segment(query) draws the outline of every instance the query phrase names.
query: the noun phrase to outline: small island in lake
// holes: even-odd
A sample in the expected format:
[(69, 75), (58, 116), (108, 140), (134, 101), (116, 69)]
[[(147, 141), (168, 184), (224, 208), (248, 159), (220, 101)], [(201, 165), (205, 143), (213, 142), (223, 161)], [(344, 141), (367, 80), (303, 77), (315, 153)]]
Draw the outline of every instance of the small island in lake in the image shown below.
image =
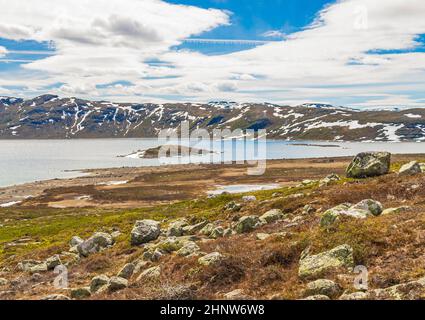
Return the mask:
[(166, 150), (165, 157), (180, 157), (198, 155), (208, 154), (212, 154), (214, 152), (207, 150), (184, 146), (174, 145), (165, 145), (163, 146), (159, 146), (154, 148), (150, 148), (145, 150), (139, 150), (130, 154), (118, 156), (118, 157), (139, 159), (157, 159), (164, 155), (160, 154), (161, 150)]

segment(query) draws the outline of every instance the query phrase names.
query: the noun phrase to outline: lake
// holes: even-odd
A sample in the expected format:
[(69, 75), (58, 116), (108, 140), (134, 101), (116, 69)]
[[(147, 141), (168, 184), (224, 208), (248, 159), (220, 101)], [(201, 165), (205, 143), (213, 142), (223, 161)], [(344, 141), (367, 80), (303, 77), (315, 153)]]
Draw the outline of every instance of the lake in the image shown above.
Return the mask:
[(228, 141), (223, 143), (215, 142), (210, 145), (204, 142), (195, 147), (218, 151), (211, 155), (202, 156), (173, 158), (160, 161), (156, 159), (140, 159), (120, 156), (130, 154), (139, 150), (156, 147), (164, 143), (154, 139), (88, 139), (86, 140), (0, 140), (0, 187), (55, 178), (68, 178), (82, 176), (81, 172), (69, 172), (69, 170), (122, 167), (147, 166), (154, 166), (166, 164), (213, 162), (220, 163), (224, 157), (228, 160), (250, 160), (259, 158), (276, 159), (289, 159), (340, 156), (352, 156), (364, 151), (388, 151), (394, 153), (425, 153), (425, 143), (339, 143), (299, 141), (295, 142), (275, 140), (269, 140), (265, 143), (261, 142), (257, 146), (265, 155), (245, 154), (245, 145), (242, 140), (234, 142)]

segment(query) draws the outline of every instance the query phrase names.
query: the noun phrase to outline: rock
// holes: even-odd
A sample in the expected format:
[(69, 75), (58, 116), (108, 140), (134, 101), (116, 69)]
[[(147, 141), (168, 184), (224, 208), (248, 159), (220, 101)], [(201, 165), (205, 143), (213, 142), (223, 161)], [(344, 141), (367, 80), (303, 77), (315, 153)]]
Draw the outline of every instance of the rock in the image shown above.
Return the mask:
[(1, 278), (0, 279), (0, 286), (4, 286), (8, 285), (9, 281), (7, 279)]
[(144, 220), (140, 221), (137, 221), (131, 233), (131, 245), (139, 245), (144, 244), (157, 239), (160, 235), (161, 232), (159, 223), (155, 221), (151, 220)]
[(188, 223), (186, 219), (181, 219), (176, 221), (175, 221), (170, 224), (168, 229), (167, 232), (167, 236), (170, 237), (179, 237), (184, 235), (184, 227), (188, 226)]
[(315, 212), (316, 210), (310, 205), (305, 205), (302, 211), (303, 216), (304, 215), (309, 215)]
[(365, 178), (379, 176), (389, 173), (391, 161), (391, 154), (386, 152), (364, 152), (366, 153), (361, 153), (356, 156), (346, 170), (346, 174), (348, 178)]
[(327, 186), (333, 182), (339, 181), (342, 179), (336, 174), (331, 174), (329, 175), (323, 179), (322, 178), (319, 182), (319, 187)]
[(42, 275), (38, 273), (35, 273), (31, 275), (31, 281), (36, 282), (40, 282), (42, 279)]
[(120, 231), (113, 231), (111, 234), (111, 236), (114, 240), (120, 237), (122, 234)]
[(242, 199), (242, 201), (247, 202), (253, 202), (257, 200), (258, 199), (254, 196), (243, 196)]
[(208, 254), (198, 259), (199, 264), (206, 266), (214, 265), (222, 260), (223, 260), (224, 256), (218, 252), (215, 252)]
[(342, 288), (338, 284), (333, 281), (324, 279), (320, 279), (313, 282), (308, 283), (305, 291), (305, 295), (308, 296), (324, 295), (332, 299), (336, 298), (342, 294)]
[(42, 300), (71, 300), (70, 298), (62, 294), (51, 294), (53, 295), (49, 295), (42, 298)]
[(236, 232), (240, 234), (250, 232), (254, 230), (259, 222), (259, 218), (256, 216), (245, 216), (240, 218), (235, 227)]
[(316, 279), (328, 272), (332, 271), (336, 269), (343, 268), (351, 270), (354, 267), (353, 250), (350, 246), (346, 245), (341, 245), (329, 251), (325, 252), (315, 255), (306, 255), (304, 252), (301, 258), (299, 268), (299, 277), (303, 279)]
[(242, 208), (242, 206), (241, 205), (236, 203), (237, 202), (232, 201), (225, 205), (224, 210), (228, 211), (237, 212), (241, 210)]
[(328, 296), (324, 295), (313, 295), (315, 296), (310, 296), (303, 299), (301, 299), (307, 301), (312, 300), (323, 301), (330, 300), (330, 298)]
[(368, 211), (373, 215), (375, 216), (379, 216), (383, 211), (383, 207), (381, 203), (377, 201), (370, 199), (366, 199), (351, 207), (350, 210), (363, 210)]
[(46, 263), (44, 262), (33, 260), (27, 260), (20, 262), (18, 265), (18, 269), (25, 272), (34, 273), (44, 272), (48, 271), (48, 268)]
[(201, 231), (208, 223), (208, 221), (204, 221), (195, 225), (189, 226), (187, 226), (183, 227), (183, 233), (186, 235), (193, 235)]
[(344, 294), (341, 296), (340, 296), (339, 300), (343, 300), (347, 301), (352, 300), (369, 300), (369, 294), (365, 292), (353, 292), (355, 293)]
[(199, 233), (202, 235), (209, 237), (214, 229), (215, 229), (215, 225), (211, 223), (209, 223), (203, 227), (200, 231)]
[(135, 265), (132, 263), (128, 263), (119, 271), (117, 276), (121, 278), (127, 279), (127, 280), (131, 278), (133, 274), (135, 269)]
[(399, 171), (399, 176), (409, 176), (418, 174), (422, 173), (422, 171), (421, 167), (418, 162), (414, 161), (411, 162), (402, 166)]
[(71, 289), (70, 294), (71, 298), (74, 299), (83, 299), (87, 298), (91, 296), (91, 292), (89, 287), (85, 287), (81, 288)]
[(279, 192), (274, 193), (272, 194), (272, 198), (277, 198), (283, 196), (283, 194)]
[(107, 285), (107, 290), (110, 292), (115, 292), (126, 288), (127, 286), (128, 288), (128, 280), (120, 277), (111, 277)]
[(341, 204), (324, 212), (324, 213), (321, 218), (320, 225), (322, 227), (327, 227), (331, 225), (337, 221), (341, 214), (341, 213), (345, 212), (350, 208), (351, 204)]
[(101, 275), (94, 277), (91, 281), (90, 285), (90, 289), (91, 293), (96, 293), (104, 290), (105, 289), (109, 282), (109, 277), (108, 277), (105, 275)]
[(246, 295), (242, 289), (237, 289), (223, 295), (224, 299), (227, 300), (250, 300), (250, 297)]
[(419, 165), (421, 169), (422, 173), (425, 173), (425, 163), (419, 163)]
[(161, 250), (157, 249), (153, 250), (151, 250), (144, 252), (142, 256), (143, 260), (148, 261), (155, 262), (159, 261), (164, 254), (163, 254)]
[(411, 208), (408, 206), (401, 206), (403, 207), (393, 208), (389, 208), (383, 211), (382, 214), (382, 215), (386, 215), (397, 214), (405, 212), (410, 210)]
[(135, 268), (133, 274), (138, 274), (143, 270), (150, 266), (151, 264), (151, 262), (149, 261), (145, 261), (141, 260), (143, 261), (137, 261), (135, 264)]
[(256, 235), (256, 239), (260, 241), (263, 241), (271, 237), (271, 235), (266, 233), (259, 233)]
[(74, 236), (70, 241), (70, 247), (74, 247), (79, 245), (80, 244), (84, 242), (84, 240), (77, 236)]
[(177, 255), (187, 257), (185, 256), (190, 256), (195, 254), (199, 252), (200, 251), (200, 247), (194, 242), (192, 241), (188, 241), (190, 242), (186, 242), (181, 249), (176, 252)]
[(161, 270), (160, 266), (156, 266), (143, 271), (137, 279), (137, 281), (144, 280), (152, 280), (159, 279), (161, 274)]
[(266, 222), (267, 223), (272, 223), (277, 221), (283, 218), (284, 215), (282, 211), (278, 209), (274, 209), (267, 212), (260, 217), (260, 220), (262, 220)]
[(90, 254), (97, 253), (113, 245), (114, 244), (114, 240), (113, 239), (110, 235), (106, 233), (105, 233), (100, 232), (96, 233), (91, 237), (78, 245), (77, 248), (80, 255), (84, 257), (88, 257)]
[(53, 270), (58, 266), (62, 264), (61, 260), (59, 256), (60, 255), (54, 255), (46, 260), (47, 270)]
[(213, 239), (215, 239), (222, 238), (224, 235), (224, 228), (222, 227), (217, 227), (213, 229), (209, 237)]

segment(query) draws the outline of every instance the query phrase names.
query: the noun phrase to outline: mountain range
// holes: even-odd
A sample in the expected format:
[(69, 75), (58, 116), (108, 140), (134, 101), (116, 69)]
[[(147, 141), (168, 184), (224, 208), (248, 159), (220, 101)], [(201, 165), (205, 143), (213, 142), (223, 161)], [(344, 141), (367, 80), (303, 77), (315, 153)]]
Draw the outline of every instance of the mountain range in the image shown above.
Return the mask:
[(175, 103), (159, 104), (115, 103), (104, 101), (92, 101), (75, 98), (63, 98), (53, 95), (45, 95), (30, 99), (8, 97), (0, 97), (0, 139), (61, 139), (84, 138), (152, 138), (157, 136), (161, 129), (176, 128), (183, 121), (189, 121), (192, 128), (219, 129), (267, 129), (268, 138), (292, 140), (362, 141), (425, 141), (425, 109), (362, 111), (353, 109), (322, 104), (305, 104), (298, 106), (283, 106), (267, 103), (239, 103), (223, 101), (210, 102), (206, 104), (184, 103)]

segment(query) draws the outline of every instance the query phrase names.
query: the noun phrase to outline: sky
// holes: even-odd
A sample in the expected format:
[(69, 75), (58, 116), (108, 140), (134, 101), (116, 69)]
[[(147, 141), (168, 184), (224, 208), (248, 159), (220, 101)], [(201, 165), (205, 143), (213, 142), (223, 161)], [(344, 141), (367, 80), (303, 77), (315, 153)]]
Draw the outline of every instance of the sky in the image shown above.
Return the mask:
[(357, 108), (408, 107), (425, 107), (425, 0), (256, 0), (73, 0), (40, 0), (14, 1), (0, 0), (2, 15), (0, 22), (0, 95), (30, 98), (46, 93), (91, 99), (121, 102), (204, 102), (215, 100), (224, 100), (242, 102), (265, 102), (294, 105), (305, 103), (325, 103)]

